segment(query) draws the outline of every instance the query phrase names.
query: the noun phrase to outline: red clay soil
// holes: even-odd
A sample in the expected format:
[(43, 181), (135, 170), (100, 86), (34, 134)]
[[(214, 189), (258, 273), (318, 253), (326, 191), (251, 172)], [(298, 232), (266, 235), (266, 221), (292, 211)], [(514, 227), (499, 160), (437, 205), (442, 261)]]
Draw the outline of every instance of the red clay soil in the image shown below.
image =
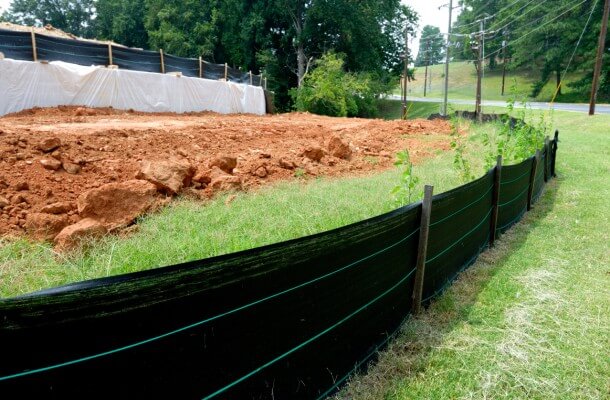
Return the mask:
[[(213, 113), (169, 114), (152, 114), (120, 111), (112, 109), (92, 109), (72, 107), (27, 110), (0, 118), (0, 236), (24, 235), (28, 214), (40, 212), (43, 207), (60, 202), (75, 202), (81, 194), (109, 183), (117, 183), (135, 179), (144, 162), (174, 159), (191, 165), (197, 174), (181, 193), (206, 199), (227, 186), (210, 184), (208, 179), (214, 159), (222, 169), (225, 161), (234, 158), (238, 161), (232, 173), (234, 181), (241, 183), (244, 190), (282, 180), (320, 176), (347, 176), (391, 169), (396, 151), (408, 148), (415, 163), (433, 155), (437, 149), (448, 150), (450, 141), (450, 127), (445, 121), (390, 121), (325, 117), (298, 113), (269, 116), (237, 115), (221, 115)], [(75, 208), (63, 210), (72, 225), (82, 218)], [(224, 162), (217, 158), (227, 156)]]

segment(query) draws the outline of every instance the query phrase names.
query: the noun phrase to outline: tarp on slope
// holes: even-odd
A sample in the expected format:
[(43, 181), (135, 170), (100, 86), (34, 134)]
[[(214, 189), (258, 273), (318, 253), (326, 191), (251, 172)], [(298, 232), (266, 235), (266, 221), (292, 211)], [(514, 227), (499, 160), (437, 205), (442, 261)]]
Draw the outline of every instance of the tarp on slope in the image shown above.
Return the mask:
[(265, 113), (265, 101), (263, 88), (246, 85), (212, 80), (117, 69), (109, 69), (102, 67), (89, 67), (61, 62), (53, 62), (46, 64), (6, 59), (0, 61), (0, 115), (16, 112), (34, 107), (52, 107), (62, 105), (75, 105), (93, 107), (113, 107), (119, 109), (131, 109), (144, 112), (174, 112), (179, 113), (199, 111), (213, 111), (225, 114), (236, 113), (249, 113), (261, 115)]

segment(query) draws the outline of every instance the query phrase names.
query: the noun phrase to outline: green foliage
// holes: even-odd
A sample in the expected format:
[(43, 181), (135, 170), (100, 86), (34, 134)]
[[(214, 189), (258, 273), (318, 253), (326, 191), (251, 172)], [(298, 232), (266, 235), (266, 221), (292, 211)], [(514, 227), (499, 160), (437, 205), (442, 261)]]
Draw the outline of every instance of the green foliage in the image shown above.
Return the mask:
[(93, 27), (95, 22), (95, 0), (13, 0), (10, 5), (9, 9), (3, 14), (3, 19), (13, 23), (32, 26), (44, 26), (48, 24), (65, 31), (80, 36), (88, 36), (92, 35), (94, 31)]
[(344, 62), (342, 57), (332, 53), (324, 54), (317, 62), (314, 69), (305, 76), (301, 89), (293, 89), (291, 93), (294, 99), (296, 109), (322, 115), (337, 116), (357, 116), (376, 111), (374, 102), (375, 98), (370, 79), (364, 74), (358, 75), (343, 71)]
[(465, 155), (466, 151), (466, 139), (460, 132), (460, 119), (454, 116), (450, 119), (451, 129), (451, 140), (450, 145), (454, 152), (454, 157), (453, 164), (454, 168), (458, 173), (462, 182), (465, 183), (475, 179), (470, 162)]
[(431, 65), (442, 63), (445, 55), (444, 48), (445, 45), (444, 38), (440, 33), (440, 28), (426, 24), (423, 29), (421, 35), (418, 54), (414, 64), (417, 67), (425, 66), (426, 64)]
[(402, 151), (397, 153), (394, 165), (399, 168), (400, 174), (400, 182), (392, 189), (391, 194), (393, 196), (395, 205), (398, 207), (412, 203), (412, 198), (415, 192), (415, 188), (419, 181), (418, 177), (414, 176), (413, 171), (413, 165), (410, 159), (410, 155), (408, 149)]
[(131, 47), (148, 48), (148, 33), (144, 24), (144, 19), (146, 12), (146, 0), (97, 0), (96, 5), (96, 18), (95, 22), (96, 34), (99, 38), (106, 39), (110, 39), (118, 43)]

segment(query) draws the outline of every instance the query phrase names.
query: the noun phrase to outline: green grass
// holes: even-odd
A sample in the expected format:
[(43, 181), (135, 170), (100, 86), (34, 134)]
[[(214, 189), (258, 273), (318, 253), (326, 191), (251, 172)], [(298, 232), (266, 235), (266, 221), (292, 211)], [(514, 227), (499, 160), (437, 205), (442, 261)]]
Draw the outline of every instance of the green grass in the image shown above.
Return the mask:
[(610, 164), (609, 117), (570, 113), (555, 113), (555, 121), (561, 132), (557, 167), (559, 177), (549, 185), (540, 201), (521, 223), (503, 237), (492, 251), (487, 252), (420, 316), (407, 322), (401, 332), (366, 375), (356, 376), (337, 397), (348, 399), (484, 399), (608, 399), (610, 394), (610, 254), (608, 250), (610, 206)]
[[(507, 71), (505, 89), (505, 96), (501, 96), (502, 69), (500, 64), (495, 71), (486, 71), (482, 86), (482, 97), (486, 100), (505, 100), (511, 92), (511, 87), (515, 79), (517, 92), (530, 96), (532, 85), (539, 77), (539, 71), (525, 70)], [(475, 99), (476, 71), (473, 63), (467, 62), (451, 62), (450, 66), (449, 79), (449, 90), (448, 94), (451, 99)], [(439, 98), (443, 96), (444, 78), (444, 64), (429, 66), (429, 73), (432, 77), (431, 82), (431, 89), (427, 93), (427, 97)], [(581, 78), (581, 74), (568, 73), (562, 86), (562, 95), (557, 97), (557, 101), (570, 102), (587, 102), (589, 99), (571, 91), (567, 84)], [(418, 67), (415, 71), (415, 81), (409, 83), (408, 90), (408, 96), (424, 97), (425, 67)], [(550, 101), (556, 91), (554, 75), (536, 98), (528, 98), (532, 101)], [(396, 89), (394, 94), (400, 94), (400, 89)]]
[[(229, 205), (225, 204), (226, 195), (204, 204), (185, 199), (176, 201), (158, 213), (141, 219), (137, 226), (137, 232), (126, 237), (108, 236), (85, 251), (68, 255), (56, 254), (50, 245), (30, 242), (26, 240), (0, 240), (0, 297), (7, 297), (76, 281), (130, 272), (223, 254), (308, 235), (353, 223), (392, 210), (394, 206), (390, 191), (398, 182), (398, 172), (393, 170), (372, 176), (347, 179), (314, 179), (280, 184), (248, 193), (240, 193)], [(447, 190), (459, 184), (457, 174), (452, 170), (450, 154), (445, 153), (413, 169), (423, 182), (434, 182), (438, 190)]]
[[(408, 119), (426, 118), (432, 114), (439, 113), (440, 109), (440, 105), (436, 103), (414, 102), (408, 101)], [(400, 119), (402, 112), (402, 102), (394, 100), (380, 99), (377, 104), (378, 104), (379, 117), (387, 120)]]

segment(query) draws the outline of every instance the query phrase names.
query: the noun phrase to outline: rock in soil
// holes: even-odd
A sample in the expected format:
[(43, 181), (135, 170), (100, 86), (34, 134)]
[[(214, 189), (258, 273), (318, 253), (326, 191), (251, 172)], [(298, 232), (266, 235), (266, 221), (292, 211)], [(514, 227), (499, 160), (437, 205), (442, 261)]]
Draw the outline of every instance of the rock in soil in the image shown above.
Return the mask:
[(186, 161), (176, 160), (169, 160), (167, 161), (143, 161), (141, 169), (136, 177), (139, 179), (143, 179), (152, 183), (162, 192), (172, 195), (176, 194), (184, 187), (189, 186), (195, 170), (191, 164)]
[(48, 138), (44, 139), (39, 143), (38, 148), (40, 150), (45, 153), (47, 153), (51, 152), (55, 150), (61, 146), (61, 141), (60, 139), (56, 137), (51, 137), (53, 138)]
[(91, 218), (97, 220), (104, 225), (105, 229), (112, 230), (129, 225), (138, 217), (150, 209), (155, 203), (156, 186), (148, 181), (142, 180), (133, 180), (125, 182), (107, 184), (98, 188), (87, 191), (79, 197), (77, 202), (79, 215), (84, 218)]
[(217, 167), (223, 171), (229, 174), (233, 173), (233, 171), (237, 165), (237, 159), (234, 157), (222, 156), (224, 157), (218, 157), (213, 160), (209, 163), (210, 168)]
[(344, 141), (338, 135), (333, 135), (329, 141), (328, 146), (328, 150), (331, 155), (335, 157), (348, 160), (351, 158), (352, 152), (351, 148), (350, 148), (349, 144)]
[(76, 247), (81, 244), (83, 240), (98, 237), (102, 237), (107, 231), (103, 224), (91, 218), (86, 218), (74, 224), (66, 227), (55, 237), (54, 242), (57, 250), (64, 251)]
[(58, 160), (54, 158), (44, 158), (40, 160), (41, 165), (46, 169), (56, 171), (60, 169), (62, 165), (62, 163)]
[(238, 190), (242, 187), (241, 177), (227, 174), (223, 171), (217, 167), (213, 167), (211, 175), (211, 184), (208, 186), (214, 190), (224, 191), (231, 190)]
[(43, 207), (40, 211), (42, 213), (59, 215), (60, 214), (65, 214), (77, 208), (76, 204), (73, 202), (56, 202)]
[(62, 164), (63, 168), (67, 173), (75, 175), (79, 173), (81, 170), (81, 169), (80, 165), (74, 163), (68, 162), (63, 162)]
[(29, 235), (35, 239), (40, 240), (53, 240), (60, 231), (69, 224), (69, 219), (67, 215), (58, 215), (39, 213), (31, 213), (27, 215), (26, 221), (24, 226)]
[(321, 160), (324, 156), (324, 152), (321, 147), (315, 146), (311, 146), (302, 151), (302, 155), (313, 161), (320, 162)]

